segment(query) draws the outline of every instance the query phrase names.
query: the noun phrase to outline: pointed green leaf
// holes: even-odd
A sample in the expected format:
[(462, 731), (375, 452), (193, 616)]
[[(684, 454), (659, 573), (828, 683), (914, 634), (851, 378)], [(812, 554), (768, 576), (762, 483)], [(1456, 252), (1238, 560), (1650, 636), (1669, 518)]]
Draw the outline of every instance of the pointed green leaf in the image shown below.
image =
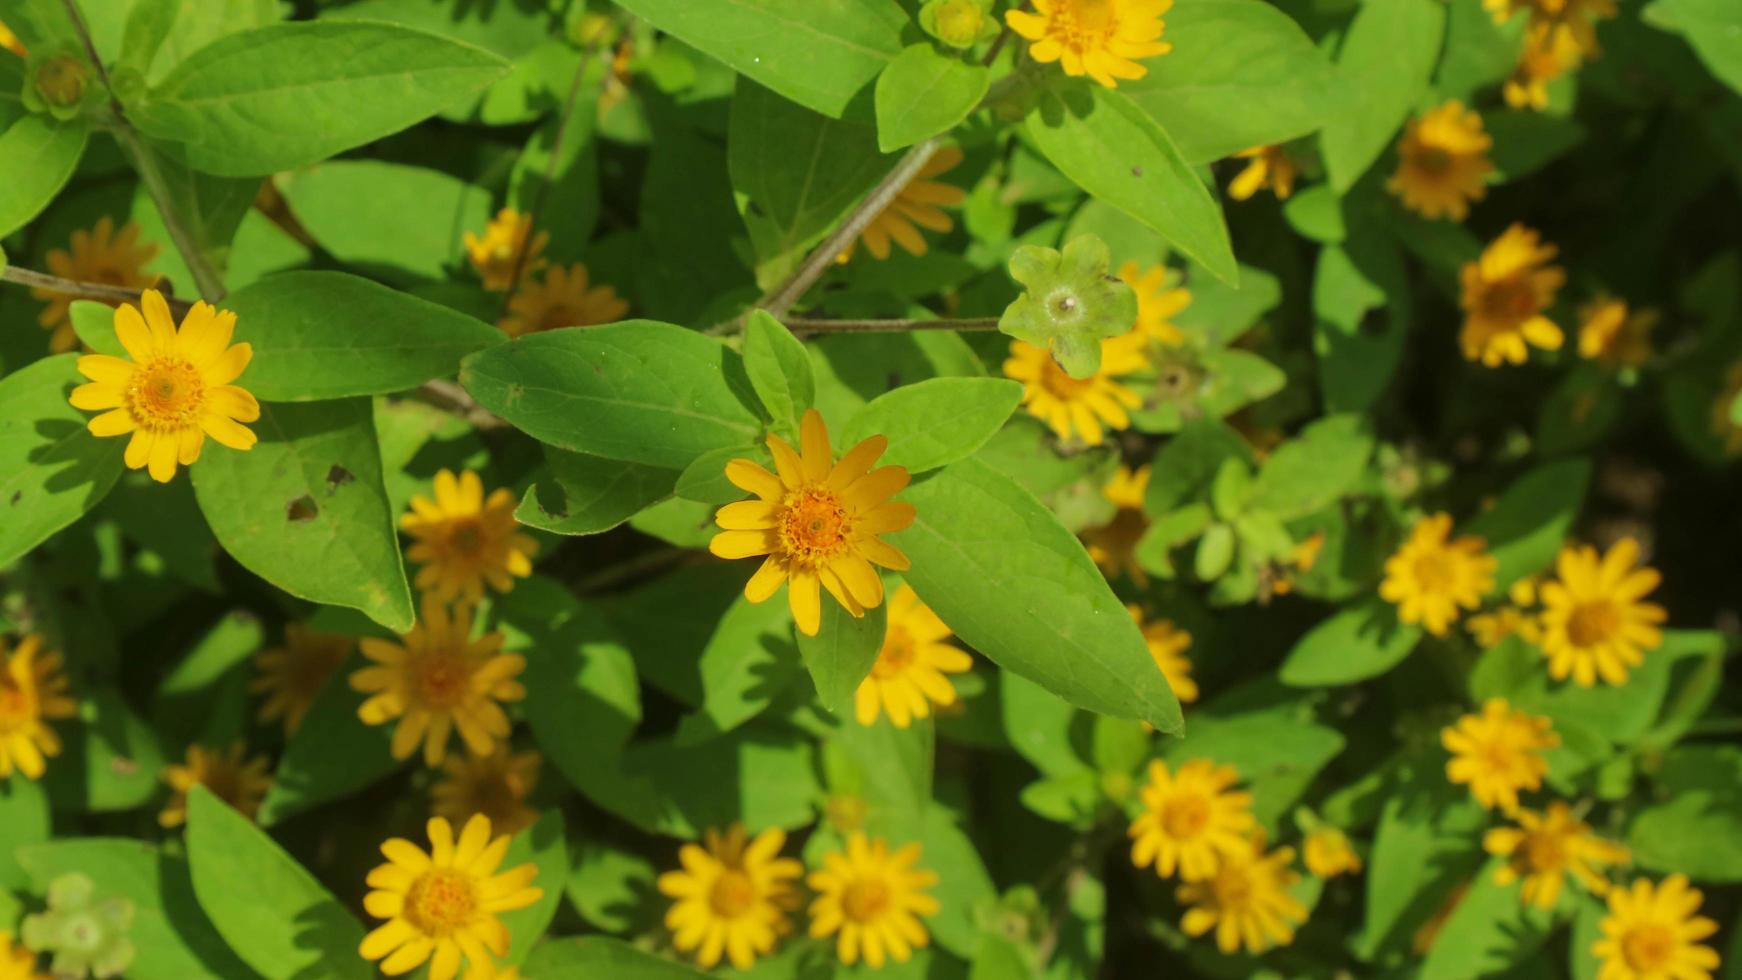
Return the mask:
[(753, 310), (746, 323), (743, 354), (745, 370), (763, 405), (774, 419), (792, 426), (795, 433), (800, 418), (815, 400), (815, 386), (810, 359), (805, 347), (786, 326), (762, 310)]
[(1352, 187), (1391, 143), (1426, 90), (1439, 58), (1446, 20), (1446, 5), (1438, 0), (1370, 0), (1361, 6), (1343, 41), (1337, 66), (1345, 81), (1362, 94), (1348, 111), (1331, 120), (1322, 132), (1321, 145), (1332, 186), (1340, 193)]
[(0, 379), (0, 516), (0, 567), (8, 565), (96, 506), (109, 492), (122, 471), (126, 438), (97, 438), (85, 428), (92, 414), (73, 408), (66, 399), (74, 386), (87, 380), (76, 371), (76, 355), (70, 353), (41, 359)]
[(903, 466), (914, 474), (945, 466), (974, 454), (997, 433), (1021, 401), (1021, 385), (1003, 378), (935, 378), (897, 387), (866, 404), (845, 427), (838, 445), (844, 451), (875, 435), (885, 435), (890, 445), (878, 464)]
[[(33, 114), (20, 117), (0, 132), (0, 186), (7, 189), (0, 197), (0, 237), (5, 237), (31, 221), (52, 201), (77, 168), (88, 137), (88, 130), (81, 121), (61, 122), (46, 116)], [(5, 125), (5, 116), (0, 115), (0, 125)]]
[[(846, 723), (852, 723), (856, 691), (869, 674), (881, 651), (887, 627), (887, 603), (866, 610), (864, 617), (854, 618), (837, 602), (824, 602), (817, 637), (797, 633), (798, 649), (804, 664), (811, 676), (820, 700), (826, 709), (844, 717)], [(886, 589), (894, 588), (886, 582)]]
[(875, 107), (879, 148), (884, 152), (892, 152), (948, 130), (962, 121), (978, 104), (991, 84), (988, 68), (939, 52), (930, 42), (907, 46), (882, 72), (875, 87)]

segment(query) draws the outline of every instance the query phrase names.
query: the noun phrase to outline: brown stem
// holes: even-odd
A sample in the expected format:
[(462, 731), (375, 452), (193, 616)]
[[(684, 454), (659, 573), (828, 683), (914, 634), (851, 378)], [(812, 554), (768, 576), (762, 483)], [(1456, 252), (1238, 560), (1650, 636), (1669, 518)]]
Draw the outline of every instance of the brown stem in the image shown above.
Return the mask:
[[(124, 303), (138, 304), (142, 290), (116, 286), (72, 280), (15, 266), (7, 266), (0, 274), (0, 280), (72, 297), (76, 299), (87, 299), (111, 304)], [(178, 314), (185, 312), (192, 305), (168, 295), (165, 290), (167, 301)]]
[(940, 330), (947, 331), (996, 331), (999, 322), (997, 318), (947, 319), (924, 320), (920, 319), (817, 319), (787, 316), (781, 320), (795, 335), (811, 335), (837, 333), (868, 333)]
[(481, 430), (505, 428), (509, 424), (478, 404), (459, 383), (445, 379), (435, 379), (426, 382), (414, 391), (414, 396), (422, 401), (457, 417)]

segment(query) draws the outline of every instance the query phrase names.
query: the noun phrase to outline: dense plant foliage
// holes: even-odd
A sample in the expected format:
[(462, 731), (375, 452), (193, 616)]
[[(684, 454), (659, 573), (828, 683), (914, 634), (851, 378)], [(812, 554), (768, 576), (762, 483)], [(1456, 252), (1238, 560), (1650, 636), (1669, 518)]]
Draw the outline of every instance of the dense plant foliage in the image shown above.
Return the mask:
[(0, 13), (0, 978), (494, 978), (1072, 980), (1164, 976), (1706, 979), (1742, 976), (1742, 697), (1723, 683), (1737, 630), (1736, 460), (1742, 442), (1742, 3), (1706, 0), (7, 0)]

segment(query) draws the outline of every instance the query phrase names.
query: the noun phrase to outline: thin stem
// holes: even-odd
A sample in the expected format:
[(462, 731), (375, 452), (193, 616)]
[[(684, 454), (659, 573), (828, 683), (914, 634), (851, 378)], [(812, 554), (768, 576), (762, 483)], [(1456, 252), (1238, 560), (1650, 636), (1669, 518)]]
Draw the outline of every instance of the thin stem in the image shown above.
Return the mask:
[(434, 379), (424, 383), (415, 390), (414, 396), (432, 406), (456, 416), (481, 430), (504, 428), (509, 424), (478, 404), (459, 383), (445, 379)]
[[(0, 274), (0, 280), (72, 297), (76, 299), (86, 299), (113, 304), (124, 302), (138, 304), (142, 290), (95, 283), (77, 281), (14, 266), (7, 266)], [(192, 304), (171, 297), (166, 297), (172, 308), (184, 313)]]
[(781, 319), (795, 335), (810, 335), (840, 333), (865, 333), (904, 332), (938, 330), (943, 331), (995, 331), (1000, 321), (996, 318), (948, 319), (850, 319), (830, 320), (787, 316)]
[(168, 186), (159, 168), (154, 154), (134, 129), (114, 91), (110, 78), (97, 51), (76, 0), (63, 0), (63, 5), (100, 80), (110, 94), (110, 106), (115, 118), (114, 134), (133, 164), (154, 202), (172, 239), (194, 278), (196, 287), (203, 298), (215, 304), (227, 295), (222, 279), (207, 260), (196, 239), (173, 206)]

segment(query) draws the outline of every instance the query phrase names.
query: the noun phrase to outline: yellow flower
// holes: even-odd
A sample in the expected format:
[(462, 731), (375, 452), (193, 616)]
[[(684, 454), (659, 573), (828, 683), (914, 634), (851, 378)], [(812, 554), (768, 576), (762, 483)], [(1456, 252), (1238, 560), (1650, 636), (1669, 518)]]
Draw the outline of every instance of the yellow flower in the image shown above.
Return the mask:
[[(70, 251), (52, 248), (45, 257), (51, 273), (65, 279), (136, 289), (155, 286), (162, 276), (143, 272), (143, 267), (157, 256), (159, 249), (156, 244), (138, 245), (141, 227), (131, 221), (116, 233), (113, 219), (104, 215), (92, 231), (77, 230), (72, 233)], [(47, 303), (38, 319), (40, 325), (52, 331), (49, 348), (55, 352), (71, 350), (78, 341), (69, 316), (70, 303), (79, 297), (33, 286), (32, 297)], [(10, 36), (0, 24), (0, 47)]]
[(1525, 43), (1516, 66), (1502, 87), (1504, 100), (1511, 108), (1541, 110), (1548, 106), (1548, 85), (1577, 67), (1582, 59), (1582, 51), (1577, 38), (1572, 32), (1558, 29), (1551, 23), (1533, 23), (1527, 28)]
[(252, 821), (273, 781), (269, 773), (269, 761), (264, 755), (248, 759), (245, 745), (238, 740), (226, 749), (216, 750), (194, 745), (188, 746), (185, 764), (167, 766), (162, 776), (173, 792), (172, 799), (159, 814), (158, 821), (166, 829), (186, 823), (188, 795), (194, 785), (202, 785), (215, 796)]
[(1557, 578), (1541, 586), (1542, 603), (1540, 647), (1549, 660), (1550, 676), (1561, 681), (1570, 675), (1578, 686), (1593, 687), (1598, 677), (1610, 685), (1625, 683), (1629, 669), (1642, 663), (1644, 653), (1662, 644), (1659, 626), (1667, 617), (1663, 607), (1642, 601), (1661, 581), (1657, 570), (1638, 566), (1639, 546), (1633, 538), (1623, 538), (1602, 556), (1592, 547), (1562, 548), (1556, 563)]
[(1595, 56), (1598, 52), (1594, 21), (1617, 16), (1618, 10), (1614, 0), (1484, 0), (1484, 5), (1490, 12), (1496, 23), (1505, 23), (1521, 11), (1529, 15), (1531, 31), (1543, 30), (1565, 35), (1581, 56)]
[(1307, 834), (1303, 843), (1303, 857), (1308, 870), (1314, 875), (1322, 879), (1329, 879), (1345, 873), (1359, 873), (1364, 865), (1346, 835), (1335, 827), (1321, 826)]
[(1732, 407), (1738, 398), (1742, 398), (1742, 361), (1728, 368), (1724, 390), (1713, 404), (1711, 414), (1711, 425), (1713, 433), (1723, 441), (1725, 454), (1732, 456), (1742, 454), (1742, 426), (1732, 421)]
[(286, 736), (295, 733), (315, 700), (355, 646), (353, 637), (310, 630), (299, 622), (286, 625), (284, 646), (261, 651), (253, 660), (259, 675), (250, 683), (249, 691), (266, 694), (257, 718), (263, 725), (282, 718)]
[(898, 571), (909, 568), (908, 557), (878, 536), (908, 528), (916, 517), (913, 505), (888, 500), (909, 484), (908, 470), (898, 466), (873, 467), (888, 445), (881, 434), (867, 438), (835, 461), (822, 415), (812, 408), (801, 419), (801, 453), (773, 433), (766, 440), (776, 462), (778, 476), (747, 458), (728, 461), (724, 473), (733, 484), (760, 498), (725, 505), (716, 514), (716, 523), (723, 530), (711, 539), (710, 552), (725, 559), (768, 556), (744, 588), (747, 600), (756, 603), (767, 600), (789, 579), (788, 599), (797, 627), (807, 635), (816, 636), (821, 622), (820, 584), (855, 618), (884, 601), (883, 582), (874, 565)]
[(1486, 196), (1485, 180), (1495, 170), (1487, 155), (1494, 141), (1484, 130), (1480, 114), (1466, 109), (1462, 102), (1453, 99), (1411, 121), (1400, 144), (1398, 168), (1386, 187), (1401, 198), (1405, 206), (1430, 219), (1447, 217), (1460, 222), (1468, 215), (1469, 204)]
[(890, 598), (885, 637), (875, 664), (856, 690), (855, 717), (859, 725), (873, 725), (881, 712), (886, 712), (895, 728), (908, 728), (913, 719), (928, 717), (932, 702), (944, 707), (956, 703), (957, 693), (947, 674), (966, 672), (972, 665), (971, 656), (946, 642), (953, 632), (904, 582)]
[(80, 356), (77, 369), (92, 382), (75, 387), (69, 400), (76, 409), (104, 411), (87, 424), (91, 434), (104, 438), (132, 433), (123, 458), (130, 469), (147, 467), (154, 481), (169, 482), (179, 465), (190, 465), (198, 459), (206, 435), (236, 450), (248, 450), (256, 443), (255, 433), (238, 423), (257, 421), (261, 409), (252, 394), (233, 384), (253, 356), (249, 343), (229, 345), (237, 315), (196, 302), (178, 329), (164, 296), (155, 290), (144, 291), (140, 309), (125, 303), (115, 311), (116, 334), (132, 360), (99, 354)]
[(1229, 184), (1228, 195), (1235, 200), (1248, 200), (1267, 186), (1279, 200), (1286, 200), (1292, 193), (1298, 174), (1298, 167), (1280, 145), (1266, 145), (1248, 149), (1235, 154), (1235, 158), (1249, 160), (1248, 166)]
[[(0, 980), (50, 980), (47, 976), (36, 971), (36, 954), (23, 945), (13, 943), (11, 931), (0, 930)], [(4, 42), (7, 36), (4, 25), (0, 25), (0, 47), (5, 46)]]
[(804, 872), (799, 861), (779, 856), (787, 838), (781, 829), (769, 828), (750, 840), (743, 825), (735, 823), (723, 833), (710, 829), (704, 833), (704, 846), (685, 844), (679, 852), (682, 869), (661, 874), (656, 885), (661, 893), (675, 900), (665, 915), (665, 924), (673, 932), (673, 944), (680, 952), (691, 953), (700, 967), (711, 970), (725, 955), (736, 969), (749, 970), (757, 956), (771, 954), (778, 939), (791, 932), (788, 912), (800, 902), (795, 882)]
[(1127, 261), (1119, 268), (1118, 277), (1132, 287), (1138, 302), (1138, 314), (1134, 330), (1166, 346), (1178, 346), (1185, 342), (1185, 333), (1172, 322), (1172, 318), (1190, 306), (1192, 299), (1190, 291), (1182, 287), (1168, 288), (1169, 273), (1165, 266), (1156, 265), (1144, 270), (1134, 261)]
[(1126, 608), (1140, 629), (1152, 658), (1164, 676), (1179, 702), (1192, 703), (1199, 697), (1199, 688), (1191, 675), (1192, 665), (1184, 653), (1192, 644), (1192, 634), (1179, 628), (1170, 620), (1160, 619), (1146, 622), (1140, 606), (1129, 603)]
[(1295, 575), (1309, 573), (1316, 565), (1326, 539), (1324, 531), (1316, 531), (1297, 543), (1283, 562), (1275, 580), (1272, 584), (1272, 590), (1275, 595), (1287, 595), (1293, 592), (1296, 583)]
[(1074, 435), (1089, 446), (1102, 444), (1106, 429), (1122, 430), (1130, 427), (1129, 409), (1139, 406), (1143, 399), (1116, 379), (1148, 367), (1142, 336), (1132, 334), (1102, 342), (1102, 360), (1099, 372), (1087, 379), (1071, 378), (1046, 350), (1021, 341), (1013, 341), (1003, 369), (1005, 375), (1024, 384), (1023, 403), (1030, 413), (1049, 425), (1060, 440), (1070, 440)]
[(1107, 524), (1083, 531), (1088, 554), (1110, 579), (1124, 571), (1139, 588), (1147, 586), (1147, 575), (1135, 558), (1135, 546), (1151, 524), (1143, 508), (1151, 468), (1145, 465), (1134, 470), (1121, 465), (1103, 491), (1105, 497), (1116, 506), (1115, 514)]
[(1720, 961), (1716, 952), (1699, 942), (1713, 935), (1719, 927), (1712, 919), (1697, 914), (1703, 899), (1701, 891), (1691, 888), (1685, 874), (1672, 874), (1655, 887), (1648, 879), (1637, 879), (1630, 888), (1615, 888), (1608, 894), (1608, 915), (1600, 922), (1601, 939), (1592, 946), (1592, 953), (1602, 961), (1597, 980), (1710, 980)]
[(1626, 848), (1596, 836), (1588, 825), (1573, 816), (1566, 802), (1553, 801), (1544, 813), (1521, 808), (1514, 817), (1518, 826), (1488, 830), (1482, 843), (1488, 853), (1509, 858), (1496, 874), (1496, 882), (1506, 886), (1523, 877), (1522, 900), (1547, 910), (1556, 907), (1565, 874), (1570, 873), (1596, 895), (1606, 894), (1610, 885), (1592, 866), (1625, 862), (1630, 855)]
[(1469, 618), (1467, 625), (1472, 635), (1483, 649), (1493, 649), (1508, 637), (1515, 634), (1533, 644), (1538, 642), (1539, 632), (1535, 618), (1513, 605), (1503, 605), (1487, 613), (1476, 615)]
[(27, 57), (27, 50), (14, 33), (4, 23), (0, 23), (0, 49), (5, 49), (20, 57)]
[(543, 890), (531, 885), (538, 871), (531, 862), (497, 874), (512, 839), (507, 834), (493, 838), (489, 818), (477, 814), (467, 821), (456, 842), (452, 825), (441, 817), (430, 818), (426, 827), (432, 850), (426, 852), (410, 841), (394, 837), (380, 845), (387, 862), (371, 870), (366, 879), (371, 891), (365, 896), (364, 907), (371, 917), (388, 920), (365, 936), (358, 951), (365, 960), (382, 960), (381, 973), (395, 977), (430, 961), (429, 980), (454, 980), (463, 957), (470, 967), (469, 975), (488, 980), (497, 975), (492, 958), (507, 955), (510, 933), (497, 915), (529, 906), (543, 897)]
[(1661, 318), (1652, 310), (1631, 311), (1625, 301), (1608, 297), (1600, 297), (1581, 309), (1581, 325), (1579, 335), (1579, 352), (1581, 357), (1593, 359), (1610, 368), (1639, 367), (1646, 363), (1653, 353), (1650, 336)]
[(589, 274), (584, 264), (575, 263), (566, 271), (560, 266), (551, 267), (541, 281), (525, 280), (509, 301), (507, 314), (498, 326), (511, 337), (566, 327), (582, 327), (611, 323), (621, 319), (628, 310), (628, 303), (609, 285), (589, 286)]
[(1467, 714), (1441, 732), (1441, 743), (1454, 756), (1446, 765), (1447, 778), (1454, 784), (1469, 784), (1473, 797), (1486, 809), (1500, 808), (1508, 814), (1517, 811), (1519, 790), (1539, 788), (1547, 767), (1541, 751), (1559, 745), (1559, 737), (1552, 731), (1549, 720), (1512, 709), (1504, 699), (1492, 698), (1485, 703), (1481, 714)]
[(504, 742), (484, 756), (450, 755), (442, 765), (442, 777), (431, 789), (431, 812), (457, 825), (477, 813), (488, 817), (494, 827), (502, 833), (515, 834), (536, 822), (538, 813), (523, 802), (537, 784), (542, 757), (536, 752), (510, 753)]
[(1144, 78), (1148, 70), (1135, 60), (1168, 54), (1173, 45), (1161, 40), (1165, 27), (1163, 16), (1172, 6), (1172, 0), (1034, 0), (1035, 12), (1012, 10), (1005, 12), (1007, 26), (1031, 43), (1028, 54), (1039, 63), (1060, 62), (1068, 77), (1088, 76), (1107, 88), (1116, 87), (1118, 81)]
[(1215, 929), (1218, 950), (1232, 955), (1243, 947), (1253, 955), (1293, 941), (1295, 927), (1306, 920), (1309, 910), (1288, 892), (1300, 879), (1290, 867), (1295, 852), (1286, 846), (1265, 854), (1261, 835), (1253, 839), (1244, 849), (1224, 854), (1211, 875), (1199, 880), (1183, 882), (1176, 890), (1176, 899), (1189, 907), (1182, 920), (1182, 929), (1191, 936), (1202, 936)]
[(1153, 864), (1158, 875), (1165, 878), (1177, 872), (1183, 880), (1201, 880), (1215, 873), (1219, 859), (1243, 856), (1252, 849), (1248, 836), (1256, 826), (1250, 812), (1251, 794), (1231, 788), (1240, 778), (1233, 766), (1218, 766), (1205, 759), (1184, 762), (1175, 775), (1166, 763), (1156, 759), (1149, 764), (1148, 783), (1140, 792), (1144, 811), (1131, 823), (1127, 835), (1133, 839), (1131, 856), (1134, 866), (1140, 869)]
[(906, 963), (915, 947), (926, 947), (930, 938), (919, 917), (936, 915), (940, 907), (936, 899), (922, 890), (935, 886), (939, 879), (935, 872), (915, 867), (921, 855), (921, 845), (912, 842), (892, 852), (886, 841), (855, 832), (848, 837), (845, 851), (824, 854), (824, 869), (812, 872), (806, 880), (817, 896), (809, 907), (811, 937), (819, 939), (838, 934), (836, 945), (837, 958), (850, 967), (862, 958), (870, 967), (881, 968), (888, 959)]
[(1419, 623), (1435, 636), (1445, 636), (1460, 614), (1460, 608), (1474, 610), (1492, 587), (1497, 560), (1485, 553), (1483, 540), (1469, 535), (1451, 539), (1452, 522), (1449, 515), (1441, 513), (1419, 519), (1409, 537), (1385, 563), (1385, 577), (1379, 588), (1380, 596), (1398, 606), (1399, 619), (1406, 624)]
[(489, 222), (482, 237), (470, 231), (464, 233), (464, 243), (471, 262), (487, 290), (504, 291), (515, 287), (516, 263), (520, 263), (519, 274), (524, 278), (543, 268), (547, 263), (540, 257), (549, 240), (548, 232), (532, 233), (532, 216), (523, 214), (512, 208), (504, 208)]
[(396, 643), (368, 637), (359, 641), (363, 654), (375, 663), (350, 675), (352, 689), (371, 695), (359, 708), (359, 717), (368, 725), (381, 725), (399, 719), (390, 744), (394, 758), (407, 759), (422, 741), (425, 764), (436, 767), (445, 759), (450, 735), (456, 729), (473, 756), (486, 756), (509, 734), (510, 722), (497, 702), (521, 700), (526, 692), (518, 677), (526, 665), (522, 655), (500, 652), (505, 638), (499, 630), (471, 640), (473, 615), (467, 606), (454, 609), (451, 617), (445, 605), (425, 594), (420, 621)]
[(849, 262), (861, 241), (877, 260), (889, 258), (891, 239), (910, 255), (921, 257), (927, 254), (928, 247), (919, 227), (946, 234), (954, 228), (953, 220), (940, 208), (956, 206), (966, 199), (966, 193), (960, 188), (934, 179), (963, 162), (963, 153), (959, 147), (951, 145), (938, 149), (922, 168), (868, 224), (855, 242), (849, 243), (837, 258), (838, 263)]
[(73, 717), (78, 706), (68, 694), (68, 683), (61, 669), (61, 658), (58, 652), (43, 652), (41, 638), (27, 634), (8, 655), (5, 639), (0, 637), (0, 709), (0, 778), (9, 778), (15, 769), (30, 779), (40, 778), (45, 768), (45, 759), (59, 754), (62, 742), (46, 721)]
[(519, 532), (514, 515), (516, 501), (510, 489), (498, 488), (486, 498), (480, 477), (469, 469), (457, 476), (444, 468), (434, 478), (434, 499), (418, 496), (411, 498), (411, 511), (401, 516), (401, 527), (416, 540), (407, 551), (407, 558), (423, 564), (415, 580), (417, 587), (441, 601), (477, 602), (483, 595), (486, 583), (497, 592), (511, 591), (515, 577), (526, 577), (532, 572), (531, 556), (537, 552), (537, 541)]
[(1538, 233), (1516, 223), (1485, 249), (1479, 260), (1464, 265), (1462, 272), (1462, 306), (1466, 316), (1460, 341), (1466, 358), (1495, 368), (1504, 363), (1522, 364), (1528, 357), (1527, 343), (1546, 350), (1558, 350), (1564, 338), (1559, 327), (1541, 312), (1550, 305), (1566, 278), (1563, 269), (1547, 264), (1556, 256), (1556, 247), (1541, 243)]

